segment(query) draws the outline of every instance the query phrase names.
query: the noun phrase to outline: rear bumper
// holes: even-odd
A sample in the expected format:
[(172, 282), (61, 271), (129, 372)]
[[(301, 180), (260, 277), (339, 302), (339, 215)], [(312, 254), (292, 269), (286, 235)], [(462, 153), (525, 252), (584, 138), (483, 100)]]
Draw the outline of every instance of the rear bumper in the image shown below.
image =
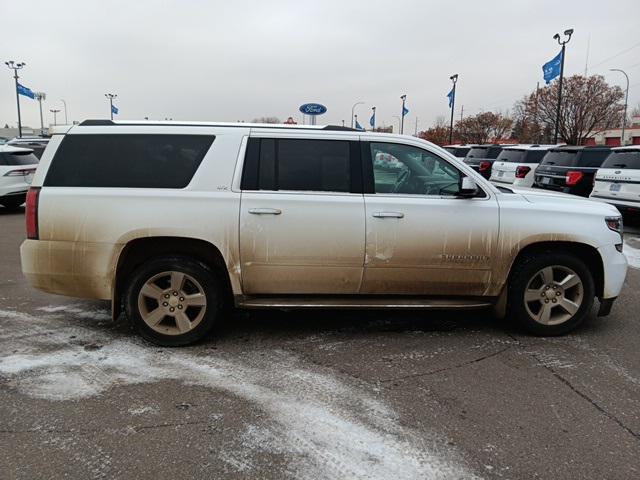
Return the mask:
[(45, 292), (70, 296), (109, 300), (111, 296), (116, 260), (119, 253), (119, 246), (105, 243), (93, 243), (37, 240), (25, 240), (20, 247), (22, 269), (23, 273), (32, 286)]
[(597, 195), (591, 195), (589, 198), (592, 200), (610, 204), (621, 210), (640, 212), (640, 202), (627, 201), (616, 198)]
[(604, 283), (602, 296), (600, 300), (613, 299), (618, 296), (623, 286), (627, 271), (628, 264), (624, 254), (617, 251), (614, 245), (609, 245), (598, 248), (598, 251), (603, 261)]

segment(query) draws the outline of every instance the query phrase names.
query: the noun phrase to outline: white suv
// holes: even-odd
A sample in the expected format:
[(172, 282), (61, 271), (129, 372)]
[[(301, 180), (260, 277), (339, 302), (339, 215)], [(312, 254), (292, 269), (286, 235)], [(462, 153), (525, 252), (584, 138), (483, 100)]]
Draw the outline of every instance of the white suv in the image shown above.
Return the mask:
[(38, 164), (38, 160), (31, 149), (19, 148), (7, 145), (0, 145), (0, 204), (6, 208), (11, 209), (15, 209), (24, 203), (27, 191)]
[(597, 296), (600, 300), (600, 315), (607, 315), (623, 284), (628, 265), (622, 252), (621, 217), (613, 206), (541, 192), (501, 191), (445, 150), (414, 137), (356, 131), (337, 127), (231, 124), (86, 121), (62, 135), (54, 135), (40, 163), (27, 199), (27, 239), (21, 246), (22, 270), (33, 286), (52, 293), (111, 300), (115, 317), (123, 305), (129, 319), (145, 338), (162, 345), (190, 344), (207, 334), (229, 305), (241, 308), (394, 308), (459, 309), (493, 308), (498, 316), (507, 315), (535, 334), (554, 335), (568, 332), (584, 320)]
[(593, 190), (589, 198), (602, 201), (615, 205), (619, 210), (637, 213), (640, 212), (640, 145), (613, 148), (611, 152), (595, 175)]
[(529, 188), (533, 186), (535, 174), (535, 170), (548, 150), (558, 145), (520, 145), (513, 147), (505, 147), (496, 159), (493, 165), (490, 181), (496, 184), (503, 185), (511, 185), (518, 187)]

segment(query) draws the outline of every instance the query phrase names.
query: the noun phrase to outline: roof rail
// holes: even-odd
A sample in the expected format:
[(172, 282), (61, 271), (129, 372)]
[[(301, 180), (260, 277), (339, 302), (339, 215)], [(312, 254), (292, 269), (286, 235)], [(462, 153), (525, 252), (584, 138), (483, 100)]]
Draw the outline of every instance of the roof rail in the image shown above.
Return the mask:
[(359, 130), (352, 128), (343, 126), (333, 125), (327, 125), (322, 128), (322, 130), (333, 131), (359, 131)]

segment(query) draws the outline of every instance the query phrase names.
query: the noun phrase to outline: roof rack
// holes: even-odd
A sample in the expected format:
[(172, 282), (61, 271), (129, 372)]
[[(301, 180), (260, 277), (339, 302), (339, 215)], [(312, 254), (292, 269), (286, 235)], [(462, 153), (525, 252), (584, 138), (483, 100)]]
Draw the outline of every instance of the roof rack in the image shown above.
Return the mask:
[[(168, 126), (177, 127), (181, 126), (192, 127), (215, 127), (215, 124), (187, 123), (166, 123), (142, 122), (138, 123), (134, 122), (118, 123), (108, 119), (89, 119), (81, 122), (79, 126)], [(300, 130), (314, 130), (337, 131), (359, 131), (356, 129), (335, 125), (328, 125), (323, 127), (305, 126), (296, 126), (295, 129)], [(257, 126), (243, 123), (227, 124), (224, 127), (262, 128), (284, 129), (292, 127), (286, 124), (266, 124)]]

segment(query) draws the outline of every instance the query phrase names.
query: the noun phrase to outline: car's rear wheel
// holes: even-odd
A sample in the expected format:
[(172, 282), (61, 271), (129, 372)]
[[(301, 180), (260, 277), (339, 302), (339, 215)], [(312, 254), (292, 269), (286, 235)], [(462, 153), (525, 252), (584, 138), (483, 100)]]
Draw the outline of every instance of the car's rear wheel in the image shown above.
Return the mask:
[(214, 273), (205, 265), (188, 257), (160, 257), (147, 262), (136, 270), (131, 277), (125, 295), (125, 306), (127, 315), (143, 338), (162, 346), (180, 346), (193, 343), (201, 339), (211, 331), (219, 314), (221, 299), (219, 284)]
[(510, 278), (508, 301), (509, 314), (528, 332), (543, 336), (562, 335), (574, 329), (583, 322), (590, 311), (593, 304), (595, 292), (593, 277), (584, 262), (570, 254), (547, 252), (523, 257), (515, 267)]

